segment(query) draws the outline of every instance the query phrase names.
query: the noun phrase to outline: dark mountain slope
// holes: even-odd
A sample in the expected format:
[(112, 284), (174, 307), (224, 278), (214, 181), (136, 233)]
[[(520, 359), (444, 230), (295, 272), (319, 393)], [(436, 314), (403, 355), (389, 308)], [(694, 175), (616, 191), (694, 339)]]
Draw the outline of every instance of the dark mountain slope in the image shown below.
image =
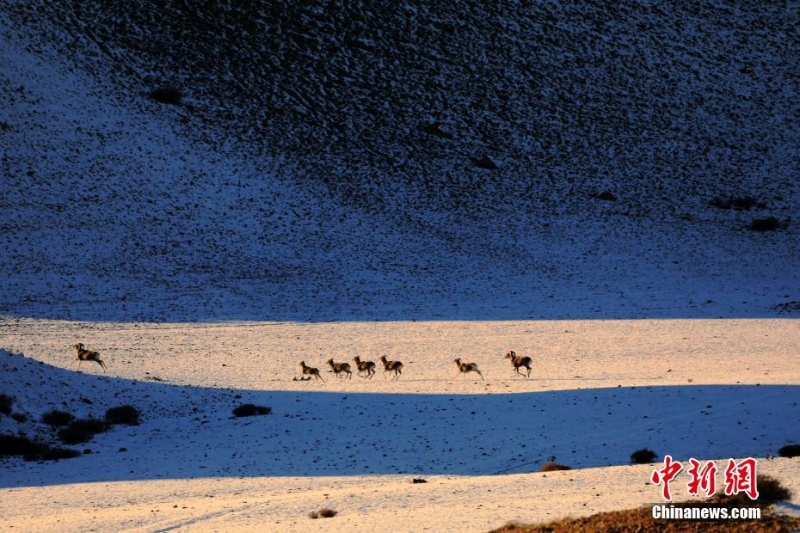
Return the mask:
[[(783, 4), (758, 2), (666, 5), (647, 2), (620, 4), (614, 1), (585, 3), (433, 2), (416, 5), (398, 2), (166, 2), (24, 2), (17, 7), (16, 19), (60, 30), (53, 37), (87, 58), (83, 65), (137, 92), (172, 83), (186, 92), (198, 115), (248, 141), (252, 149), (303, 155), (309, 167), (326, 169), (311, 176), (343, 194), (393, 197), (391, 184), (399, 180), (420, 190), (414, 201), (477, 210), (493, 195), (529, 206), (538, 192), (580, 189), (580, 182), (600, 178), (623, 193), (637, 195), (655, 188), (669, 197), (707, 195), (710, 182), (736, 192), (742, 182), (780, 192), (798, 169), (786, 151), (795, 149), (797, 136), (798, 48), (795, 19)], [(469, 160), (487, 155), (503, 169), (500, 179), (474, 168)], [(425, 133), (425, 127), (436, 123), (441, 134)]]
[[(34, 48), (53, 44), (74, 68), (109, 86), (111, 100), (140, 106), (149, 90), (171, 84), (185, 93), (184, 105), (170, 116), (182, 133), (212, 149), (250, 161), (289, 162), (279, 173), (302, 190), (303, 200), (316, 214), (318, 202), (330, 202), (375, 228), (376, 259), (379, 266), (369, 270), (361, 259), (336, 274), (337, 284), (358, 291), (366, 268), (370, 279), (419, 279), (412, 265), (423, 264), (435, 287), (450, 286), (455, 267), (461, 283), (479, 293), (472, 303), (478, 309), (521, 293), (509, 316), (551, 316), (534, 303), (579, 294), (578, 315), (720, 314), (720, 310), (680, 311), (691, 301), (737, 299), (734, 314), (759, 313), (797, 295), (797, 276), (788, 264), (796, 251), (797, 231), (792, 225), (767, 242), (744, 230), (754, 217), (774, 216), (784, 224), (798, 204), (798, 42), (796, 10), (787, 4), (754, 2), (666, 5), (658, 3), (432, 2), (421, 5), (393, 2), (136, 2), (13, 2), (4, 9)], [(710, 207), (709, 201), (751, 194), (766, 207), (756, 213), (734, 213)], [(241, 267), (248, 272), (264, 258), (263, 248), (249, 244), (236, 214), (227, 222), (252, 258)], [(260, 202), (258, 178), (239, 176), (250, 201)], [(462, 290), (446, 290), (437, 308), (469, 299)], [(342, 226), (336, 250), (365, 237)], [(744, 290), (759, 293), (755, 310), (744, 298), (727, 292)], [(266, 221), (244, 204), (242, 216), (262, 225)], [(175, 265), (178, 272), (195, 272), (197, 263)], [(211, 206), (212, 199), (197, 191), (197, 205)], [(308, 222), (337, 228), (336, 218)], [(299, 237), (286, 245), (295, 252), (306, 241)], [(553, 315), (573, 316), (568, 303)], [(385, 247), (384, 226), (396, 233)], [(400, 307), (415, 307), (411, 295)], [(652, 296), (654, 287), (671, 296)], [(302, 255), (315, 255), (312, 242)], [(304, 284), (301, 273), (290, 287)]]

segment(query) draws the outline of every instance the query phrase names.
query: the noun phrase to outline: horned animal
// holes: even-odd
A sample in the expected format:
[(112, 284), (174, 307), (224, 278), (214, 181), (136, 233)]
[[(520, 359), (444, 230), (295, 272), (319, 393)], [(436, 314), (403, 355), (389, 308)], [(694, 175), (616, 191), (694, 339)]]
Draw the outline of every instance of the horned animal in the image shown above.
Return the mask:
[(77, 360), (78, 364), (79, 368), (82, 361), (92, 361), (97, 362), (103, 369), (105, 373), (106, 369), (106, 365), (100, 358), (98, 352), (87, 350), (82, 343), (78, 343), (72, 347), (76, 350), (76, 358), (72, 364), (74, 364)]
[(322, 378), (318, 369), (313, 367), (307, 366), (304, 361), (301, 361), (300, 364), (302, 371), (302, 375), (313, 376), (323, 381), (326, 381)]
[(341, 363), (335, 363), (331, 357), (327, 362), (331, 367), (332, 371), (337, 377), (341, 377), (340, 374), (346, 374), (345, 378), (352, 378), (352, 374), (350, 364), (345, 362)]
[(356, 364), (358, 369), (358, 374), (363, 377), (371, 379), (375, 373), (375, 363), (371, 361), (362, 361), (358, 355), (353, 359)]
[(464, 374), (465, 378), (469, 372), (475, 372), (480, 375), (483, 381), (484, 378), (476, 363), (462, 363), (460, 358), (456, 358), (454, 362), (458, 366), (460, 373)]
[(403, 363), (399, 361), (388, 361), (385, 356), (380, 356), (380, 360), (384, 366), (384, 375), (386, 379), (386, 372), (394, 372), (394, 376), (393, 380), (397, 380), (402, 372)]
[[(507, 352), (505, 358), (510, 360), (517, 374), (521, 375), (525, 375), (525, 377), (529, 377), (531, 372), (531, 367), (532, 359), (527, 356), (517, 356), (514, 350)], [(527, 367), (527, 375), (523, 374), (520, 370), (520, 367)]]

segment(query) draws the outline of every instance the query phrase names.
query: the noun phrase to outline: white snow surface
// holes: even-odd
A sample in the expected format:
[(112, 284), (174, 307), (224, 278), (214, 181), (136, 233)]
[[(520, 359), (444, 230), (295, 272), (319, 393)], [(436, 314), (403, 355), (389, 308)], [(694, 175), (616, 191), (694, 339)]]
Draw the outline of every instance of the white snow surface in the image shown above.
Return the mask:
[[(2, 390), (16, 398), (15, 411), (28, 416), (24, 424), (2, 416), (0, 428), (52, 440), (54, 431), (37, 420), (52, 408), (101, 419), (107, 408), (132, 404), (142, 411), (141, 426), (118, 426), (77, 448), (92, 452), (73, 459), (43, 463), (3, 460), (1, 526), (24, 530), (245, 530), (256, 527), (277, 531), (485, 531), (511, 520), (534, 522), (660, 502), (660, 490), (648, 477), (660, 464), (629, 466), (631, 453), (644, 447), (679, 460), (718, 460), (720, 477), (729, 458), (757, 457), (759, 472), (771, 474), (795, 492), (790, 505), (799, 504), (800, 464), (796, 459), (765, 459), (796, 439), (800, 408), (797, 322), (789, 320), (693, 320), (607, 321), (157, 324), (137, 323), (82, 323), (8, 319), (0, 324)], [(336, 378), (324, 361), (377, 360), (378, 353), (404, 363), (402, 377)], [(74, 363), (67, 343), (89, 340), (109, 367)], [(533, 358), (532, 378), (516, 377), (503, 352), (508, 347)], [(236, 419), (231, 411), (246, 402), (273, 408), (270, 415)], [(454, 357), (477, 363), (485, 378), (458, 375)], [(297, 381), (300, 359), (320, 369), (323, 380)], [(537, 470), (551, 458), (576, 470), (543, 474)], [(326, 506), (340, 513), (331, 520), (313, 521), (307, 515)], [(672, 488), (676, 499), (687, 499), (686, 478)]]
[[(142, 411), (142, 425), (117, 427), (79, 448), (90, 451), (78, 458), (43, 463), (0, 459), (0, 528), (17, 531), (245, 531), (484, 531), (510, 520), (533, 522), (659, 502), (659, 489), (648, 482), (655, 465), (629, 466), (631, 452), (645, 447), (680, 460), (705, 460), (758, 457), (760, 471), (776, 477), (795, 492), (788, 511), (800, 505), (800, 463), (795, 459), (771, 458), (781, 446), (800, 441), (800, 333), (795, 319), (800, 278), (797, 222), (780, 232), (757, 233), (744, 230), (754, 214), (710, 209), (704, 197), (686, 200), (691, 217), (650, 215), (648, 210), (587, 201), (586, 209), (554, 207), (503, 234), (445, 228), (467, 221), (433, 212), (423, 231), (338, 203), (294, 180), (292, 155), (251, 157), (239, 144), (192, 135), (193, 119), (182, 109), (120, 99), (112, 86), (89, 76), (0, 14), (0, 90), (8, 102), (0, 111), (0, 392), (11, 396), (22, 422), (0, 414), (0, 430), (54, 441), (53, 430), (38, 421), (53, 408), (100, 418), (109, 407), (130, 404)], [(356, 355), (375, 361), (382, 355), (405, 362), (402, 377), (342, 380), (327, 372), (326, 359), (351, 362)], [(515, 376), (503, 354), (512, 349), (534, 359), (531, 379)], [(109, 371), (91, 363), (74, 364), (71, 346), (79, 341), (102, 355)], [(775, 214), (784, 220), (797, 209), (797, 183), (783, 192)], [(231, 410), (246, 402), (270, 407), (268, 416), (235, 419)], [(295, 381), (301, 360), (322, 370), (323, 381)], [(454, 358), (477, 363), (486, 378), (460, 376)], [(536, 472), (551, 457), (576, 469), (546, 474)], [(332, 519), (311, 520), (307, 514), (326, 506), (340, 513)]]

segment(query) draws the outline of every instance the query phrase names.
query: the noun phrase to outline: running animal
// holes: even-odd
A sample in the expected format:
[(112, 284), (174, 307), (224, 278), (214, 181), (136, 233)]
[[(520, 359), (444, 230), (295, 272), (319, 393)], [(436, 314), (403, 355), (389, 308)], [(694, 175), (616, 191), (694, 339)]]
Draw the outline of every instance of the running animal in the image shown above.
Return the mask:
[(397, 380), (402, 372), (403, 363), (399, 361), (388, 361), (384, 355), (379, 358), (384, 366), (384, 374), (386, 378), (386, 372), (394, 372), (394, 376), (393, 380)]
[[(510, 360), (517, 374), (521, 375), (525, 375), (525, 377), (529, 377), (531, 372), (531, 367), (532, 359), (527, 356), (517, 356), (514, 351), (509, 351), (505, 357)], [(524, 367), (527, 368), (527, 376), (520, 371), (520, 367)]]
[(350, 364), (345, 362), (341, 363), (335, 363), (331, 357), (327, 362), (331, 367), (331, 372), (335, 373), (336, 377), (341, 377), (340, 374), (344, 373), (346, 378), (352, 378), (352, 374)]
[(480, 375), (483, 381), (484, 378), (476, 363), (462, 363), (460, 358), (456, 358), (454, 362), (458, 367), (459, 371), (466, 376), (469, 372), (475, 372)]
[(313, 367), (307, 366), (303, 360), (300, 363), (302, 374), (303, 375), (313, 376), (323, 381), (326, 381), (322, 378), (318, 369)]
[(76, 358), (72, 364), (74, 364), (77, 360), (79, 369), (81, 362), (86, 361), (93, 361), (99, 364), (103, 369), (105, 373), (106, 369), (106, 365), (100, 358), (98, 352), (87, 350), (81, 342), (73, 346), (76, 352)]
[(363, 377), (371, 379), (375, 373), (375, 363), (371, 361), (362, 361), (358, 355), (354, 359), (358, 369), (358, 374)]

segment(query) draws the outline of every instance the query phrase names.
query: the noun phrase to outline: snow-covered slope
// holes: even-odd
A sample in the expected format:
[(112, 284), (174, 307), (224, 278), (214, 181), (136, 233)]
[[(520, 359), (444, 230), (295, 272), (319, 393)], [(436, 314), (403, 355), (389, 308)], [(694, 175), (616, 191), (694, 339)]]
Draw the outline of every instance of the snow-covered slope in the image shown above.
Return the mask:
[[(728, 458), (757, 457), (759, 473), (774, 476), (795, 493), (788, 510), (800, 503), (800, 460), (776, 457), (781, 447), (797, 442), (800, 423), (798, 340), (800, 328), (795, 320), (656, 320), (648, 321), (414, 322), (295, 324), (247, 323), (181, 324), (79, 323), (25, 319), (0, 321), (0, 391), (16, 399), (11, 411), (25, 422), (0, 414), (0, 433), (20, 432), (58, 444), (54, 429), (39, 422), (43, 414), (58, 408), (79, 417), (101, 418), (108, 408), (131, 404), (141, 411), (141, 426), (117, 426), (72, 449), (91, 452), (63, 461), (26, 462), (19, 458), (2, 459), (0, 527), (38, 531), (53, 527), (60, 531), (181, 530), (356, 531), (486, 531), (509, 520), (536, 521), (634, 507), (660, 500), (661, 489), (648, 481), (666, 453), (687, 465), (688, 459), (718, 460), (718, 491)], [(404, 362), (403, 376), (394, 381), (385, 377), (337, 379), (323, 361), (350, 362), (356, 354), (374, 361), (379, 353)], [(100, 351), (109, 372), (83, 362), (78, 369), (66, 344), (80, 340)], [(532, 379), (516, 377), (499, 346), (533, 356)], [(295, 381), (300, 359), (320, 368), (324, 381)], [(268, 416), (236, 418), (233, 409), (248, 402), (273, 409)], [(478, 364), (485, 378), (459, 376), (453, 361), (456, 356)], [(658, 454), (654, 465), (630, 466), (630, 454), (645, 447)], [(325, 506), (341, 513), (321, 526), (306, 515)], [(574, 468), (568, 472), (537, 473), (551, 457)], [(687, 499), (686, 473), (672, 485), (676, 500)], [(414, 478), (427, 480), (424, 486), (411, 485)]]
[[(85, 461), (19, 470), (6, 484), (31, 484), (33, 472), (41, 472), (41, 482), (83, 482), (204, 476), (306, 476), (392, 474), (488, 475), (536, 471), (551, 456), (580, 468), (629, 464), (632, 451), (645, 447), (685, 459), (691, 454), (711, 458), (773, 455), (793, 438), (795, 422), (800, 422), (797, 385), (797, 325), (794, 320), (700, 321), (571, 321), (566, 331), (563, 322), (276, 324), (97, 324), (24, 320), (3, 322), (0, 332), (4, 392), (17, 399), (15, 410), (29, 416), (25, 427), (4, 416), (3, 424), (54, 437), (52, 429), (38, 422), (44, 413), (55, 408), (68, 410), (78, 417), (102, 417), (107, 408), (133, 403), (143, 414), (143, 427), (112, 431), (99, 437), (104, 451), (90, 465), (109, 464), (87, 470)], [(351, 362), (355, 354), (376, 362), (379, 353), (404, 364), (401, 378), (394, 380), (380, 369), (372, 379), (334, 377), (325, 361)], [(66, 343), (74, 338), (100, 351), (110, 371), (83, 362), (78, 372)], [(532, 379), (516, 377), (500, 346), (510, 346), (534, 359)], [(244, 403), (271, 406), (275, 415), (267, 419), (234, 419), (232, 409)], [(296, 381), (300, 359), (321, 370), (322, 380)], [(454, 357), (477, 363), (484, 376), (460, 376), (453, 362)], [(109, 452), (125, 446), (131, 453), (123, 458)], [(130, 470), (113, 464), (137, 457)], [(204, 461), (204, 449), (213, 449), (213, 456)]]
[[(256, 1), (245, 10), (228, 3), (158, 5), (143, 0), (126, 4), (7, 1), (2, 11), (0, 90), (7, 103), (0, 111), (2, 285), (0, 315), (98, 320), (355, 319), (694, 317), (767, 316), (796, 311), (800, 278), (797, 225), (789, 220), (800, 202), (798, 171), (797, 80), (793, 73), (791, 6), (754, 4), (667, 8), (645, 2), (621, 7), (614, 3), (583, 5), (456, 2), (424, 6), (390, 2), (300, 5)], [(170, 83), (185, 93), (183, 106), (160, 105), (145, 97), (150, 90)], [(765, 205), (747, 212), (710, 207), (711, 200), (747, 195)], [(774, 232), (749, 232), (751, 220), (773, 216), (789, 226)], [(498, 164), (493, 171), (473, 164), (484, 155)]]

